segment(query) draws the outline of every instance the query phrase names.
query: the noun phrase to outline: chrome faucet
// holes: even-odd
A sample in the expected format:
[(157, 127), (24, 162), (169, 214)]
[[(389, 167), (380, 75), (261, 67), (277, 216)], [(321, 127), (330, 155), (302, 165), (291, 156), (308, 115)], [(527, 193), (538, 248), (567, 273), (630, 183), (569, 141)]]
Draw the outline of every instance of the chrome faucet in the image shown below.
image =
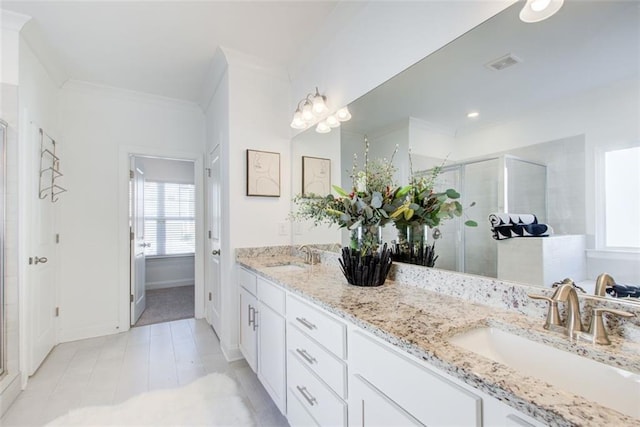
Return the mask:
[(300, 251), (304, 253), (305, 255), (304, 262), (308, 264), (313, 265), (314, 263), (314, 258), (313, 253), (311, 247), (305, 244), (303, 244), (297, 249)]
[(597, 277), (596, 282), (594, 295), (599, 296), (606, 296), (606, 290), (616, 284), (613, 277), (607, 273), (602, 273)]

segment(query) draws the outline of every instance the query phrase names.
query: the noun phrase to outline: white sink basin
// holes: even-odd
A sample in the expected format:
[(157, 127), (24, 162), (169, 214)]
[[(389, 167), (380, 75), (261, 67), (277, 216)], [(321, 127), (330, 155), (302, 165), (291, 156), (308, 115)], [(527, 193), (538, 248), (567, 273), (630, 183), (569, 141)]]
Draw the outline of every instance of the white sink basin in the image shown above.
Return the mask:
[(640, 420), (640, 375), (617, 368), (540, 343), (491, 327), (483, 327), (459, 334), (448, 340), (453, 344), (507, 366), (525, 375), (537, 378), (568, 392), (575, 394)]
[(292, 263), (287, 263), (285, 264), (281, 264), (268, 266), (264, 267), (269, 271), (276, 272), (296, 272), (305, 271), (308, 266), (299, 264)]

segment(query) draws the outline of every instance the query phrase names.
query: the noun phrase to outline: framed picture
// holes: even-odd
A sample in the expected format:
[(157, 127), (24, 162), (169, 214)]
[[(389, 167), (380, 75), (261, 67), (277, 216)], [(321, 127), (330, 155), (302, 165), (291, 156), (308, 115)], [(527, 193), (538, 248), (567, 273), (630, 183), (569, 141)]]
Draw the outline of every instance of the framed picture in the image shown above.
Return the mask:
[(280, 154), (278, 153), (253, 150), (247, 149), (247, 196), (280, 197)]
[(302, 156), (302, 193), (303, 197), (323, 197), (331, 193), (331, 159)]

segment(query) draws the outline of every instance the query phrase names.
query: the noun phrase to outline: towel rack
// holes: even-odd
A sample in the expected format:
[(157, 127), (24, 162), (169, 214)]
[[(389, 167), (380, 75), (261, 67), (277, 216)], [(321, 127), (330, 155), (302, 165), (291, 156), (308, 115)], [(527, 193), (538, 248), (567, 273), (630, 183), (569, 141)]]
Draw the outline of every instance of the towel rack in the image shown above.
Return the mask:
[(65, 188), (56, 183), (57, 179), (63, 176), (59, 169), (60, 167), (60, 159), (56, 154), (56, 141), (48, 135), (46, 135), (51, 141), (51, 150), (45, 147), (44, 137), (45, 133), (42, 128), (39, 128), (40, 138), (40, 166), (39, 189), (39, 199), (45, 199), (50, 196), (51, 203), (58, 202), (58, 195), (67, 191)]

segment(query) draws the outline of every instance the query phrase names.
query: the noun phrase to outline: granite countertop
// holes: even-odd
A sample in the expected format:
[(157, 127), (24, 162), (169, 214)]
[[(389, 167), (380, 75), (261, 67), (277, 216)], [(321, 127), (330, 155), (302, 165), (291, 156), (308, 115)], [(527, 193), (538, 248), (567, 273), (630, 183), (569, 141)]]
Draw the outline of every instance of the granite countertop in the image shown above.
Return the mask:
[(506, 366), (449, 343), (448, 339), (457, 333), (483, 326), (491, 326), (504, 330), (640, 374), (640, 348), (637, 343), (629, 343), (614, 335), (611, 346), (596, 346), (583, 342), (572, 342), (560, 334), (543, 330), (541, 321), (524, 315), (479, 304), (389, 280), (381, 287), (365, 288), (348, 285), (345, 278), (335, 265), (318, 264), (298, 272), (275, 271), (266, 267), (301, 259), (290, 256), (276, 255), (260, 257), (238, 257), (237, 262), (242, 266), (282, 286), (286, 289), (357, 325), (414, 356), (546, 424), (565, 426), (640, 425), (640, 420), (559, 389), (540, 380), (526, 376)]

